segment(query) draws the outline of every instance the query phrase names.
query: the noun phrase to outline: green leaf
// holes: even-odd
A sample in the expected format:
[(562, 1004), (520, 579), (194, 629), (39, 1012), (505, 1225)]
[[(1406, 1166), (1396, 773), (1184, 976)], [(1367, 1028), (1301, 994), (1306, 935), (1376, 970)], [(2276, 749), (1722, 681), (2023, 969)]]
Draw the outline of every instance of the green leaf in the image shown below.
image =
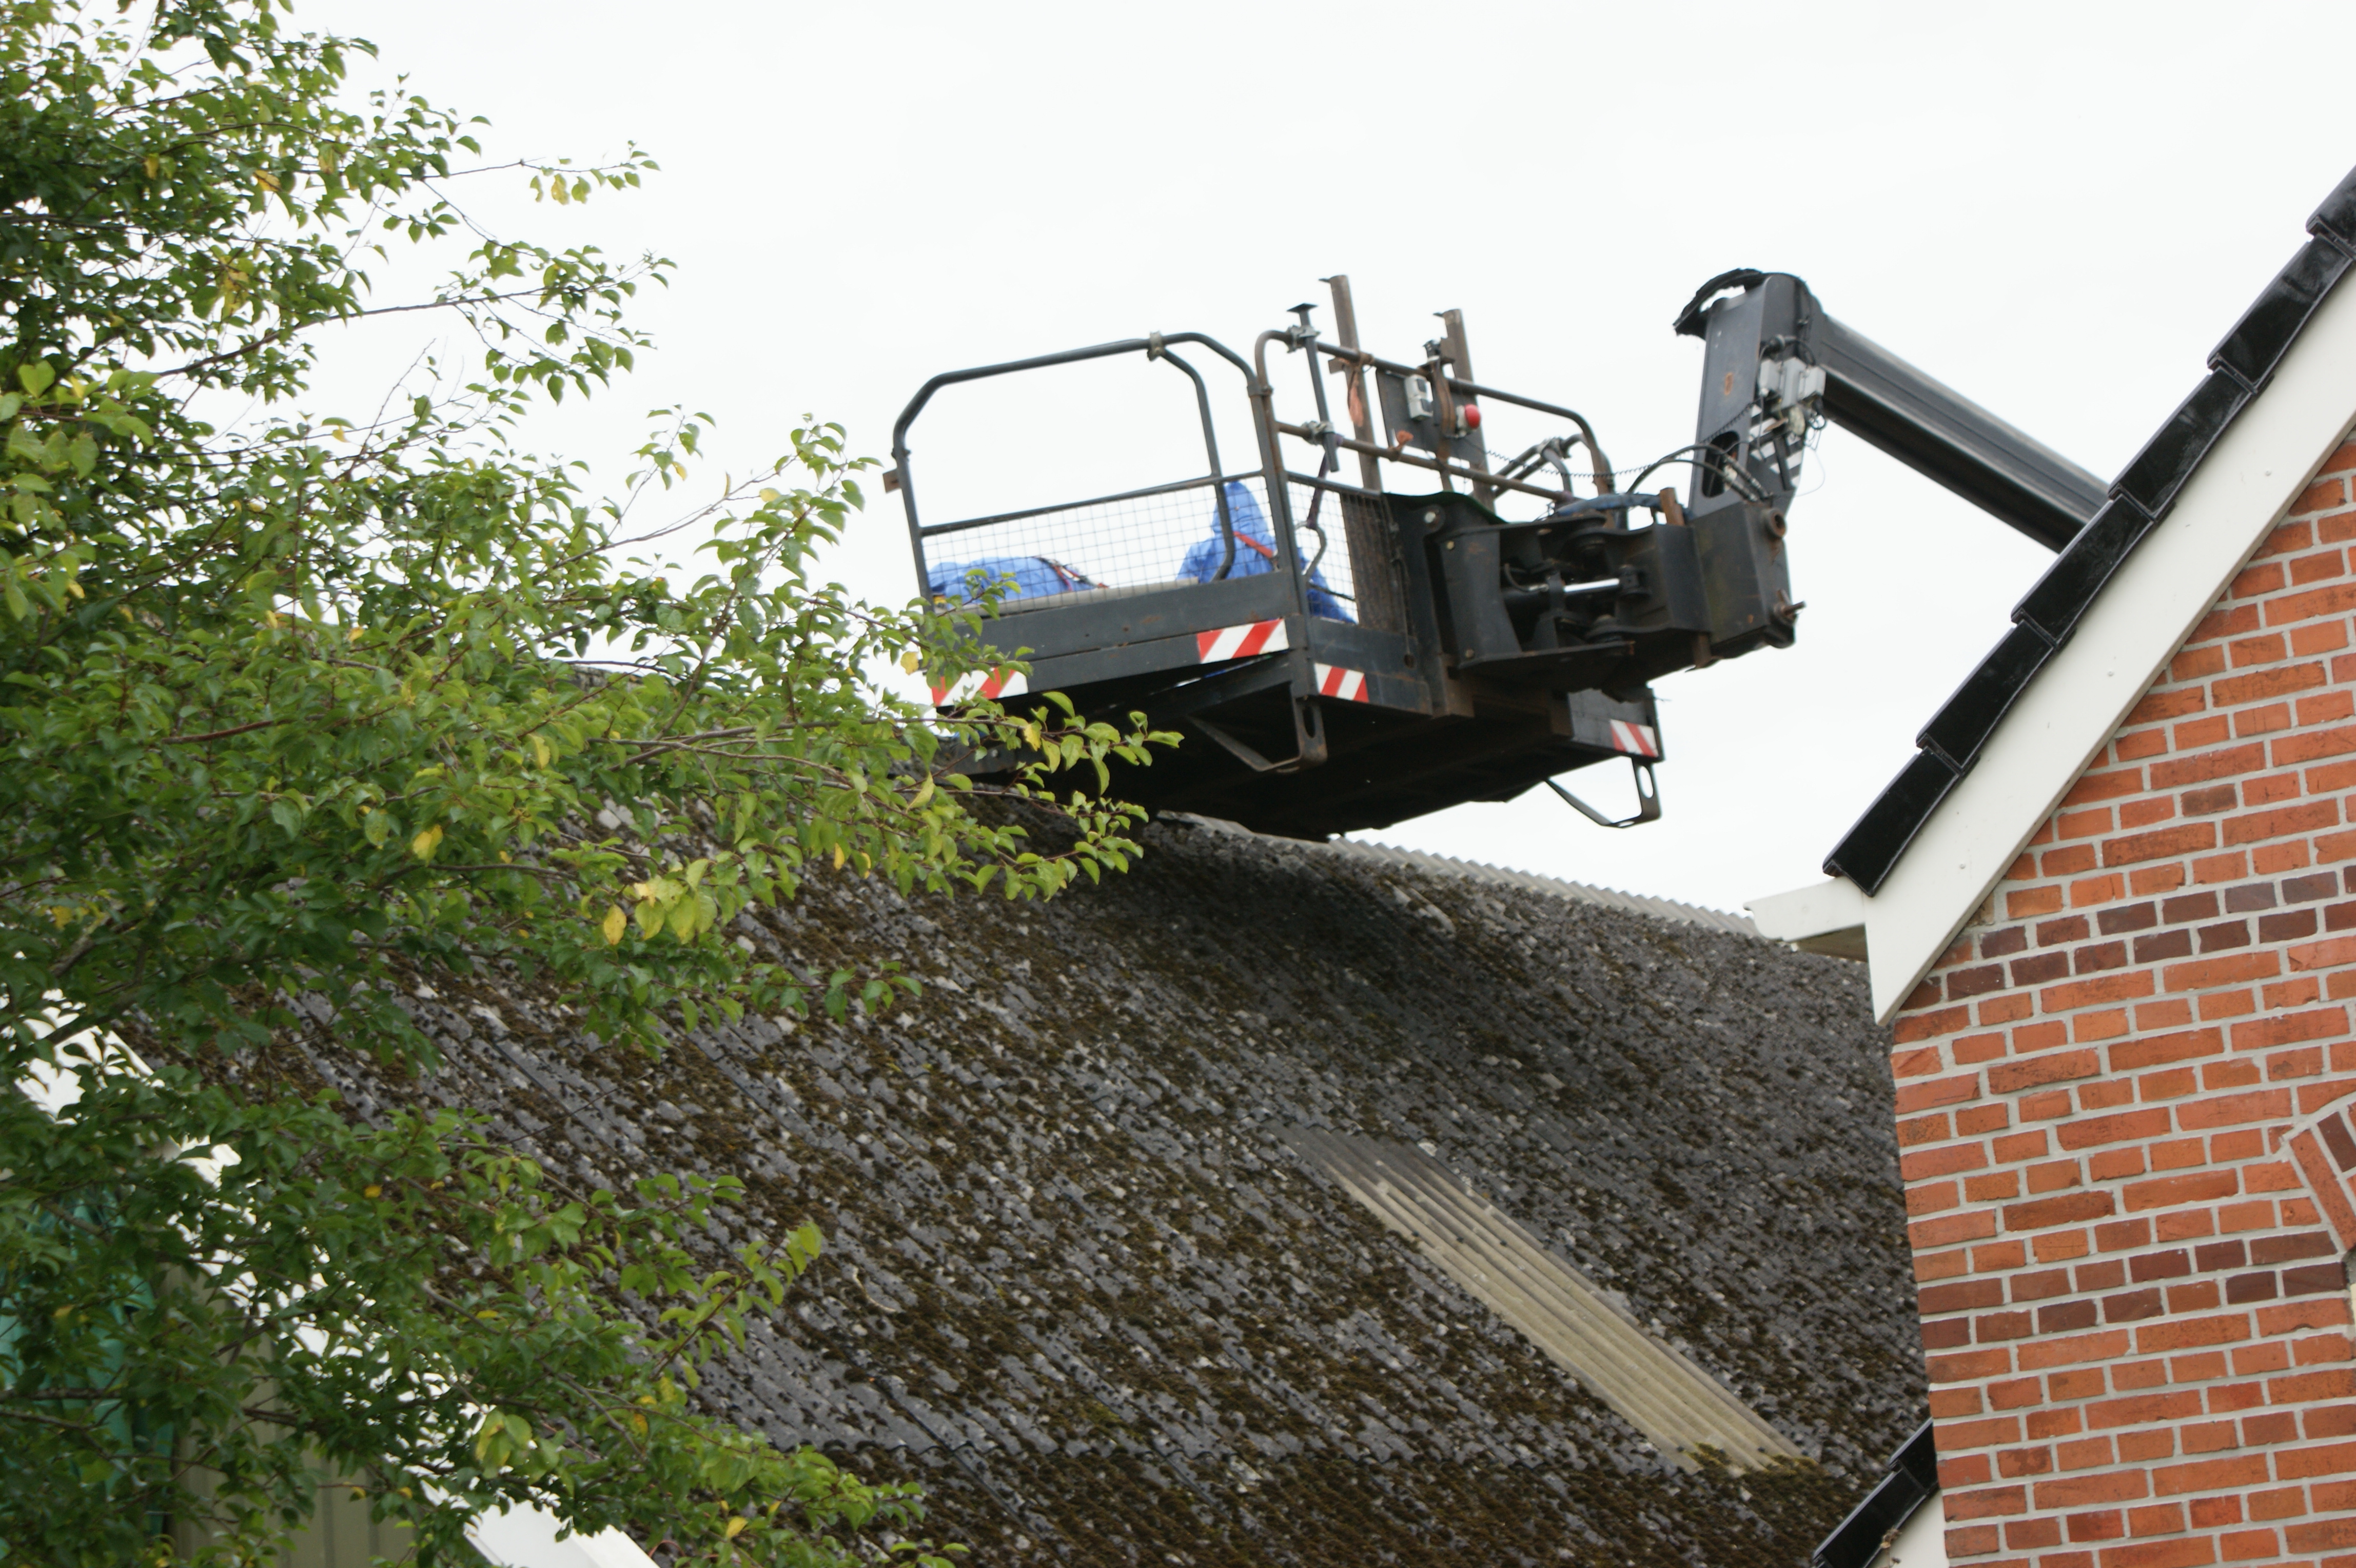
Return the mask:
[(45, 360), (34, 360), (18, 366), (16, 373), (17, 379), (27, 393), (34, 397), (39, 397), (55, 381), (55, 371)]

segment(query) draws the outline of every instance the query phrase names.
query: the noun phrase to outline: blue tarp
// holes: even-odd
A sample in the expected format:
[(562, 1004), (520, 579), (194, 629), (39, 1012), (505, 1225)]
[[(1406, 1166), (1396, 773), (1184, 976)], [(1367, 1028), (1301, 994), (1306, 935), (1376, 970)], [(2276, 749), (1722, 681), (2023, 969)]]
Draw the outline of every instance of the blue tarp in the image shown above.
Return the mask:
[(1074, 569), (1041, 556), (980, 558), (970, 562), (939, 564), (928, 567), (928, 590), (935, 596), (960, 602), (971, 596), (968, 581), (969, 574), (980, 573), (985, 585), (993, 585), (1005, 576), (1014, 578), (1015, 587), (1006, 597), (1037, 597), (1100, 586)]
[[(1273, 571), (1276, 558), (1272, 532), (1256, 496), (1240, 483), (1230, 481), (1225, 486), (1229, 513), (1236, 537), (1235, 556), (1227, 575), (1237, 578)], [(1191, 546), (1179, 573), (1183, 579), (1201, 583), (1216, 579), (1226, 545), (1214, 513), (1209, 536)], [(1349, 622), (1355, 618), (1331, 592), (1320, 570), (1310, 575), (1307, 597), (1310, 615)]]

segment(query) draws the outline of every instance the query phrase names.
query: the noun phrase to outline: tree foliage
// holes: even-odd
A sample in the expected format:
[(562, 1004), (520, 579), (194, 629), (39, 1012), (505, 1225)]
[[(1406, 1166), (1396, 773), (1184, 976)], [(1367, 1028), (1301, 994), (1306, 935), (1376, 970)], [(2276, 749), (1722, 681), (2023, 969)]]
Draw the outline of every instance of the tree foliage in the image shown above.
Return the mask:
[[(338, 1106), (261, 1090), (229, 1069), (305, 1003), (348, 1048), (430, 1068), (402, 977), (487, 972), (554, 986), (610, 1049), (656, 1049), (673, 1021), (884, 1004), (916, 986), (894, 972), (800, 975), (731, 931), (818, 869), (1033, 897), (1127, 865), (1135, 811), (1086, 792), (1162, 737), (981, 703), (947, 721), (894, 696), (882, 671), (969, 674), (980, 658), (971, 618), (870, 606), (811, 574), (862, 499), (839, 427), (806, 423), (770, 467), (688, 504), (707, 417), (660, 410), (619, 496), (593, 499), (578, 467), (532, 457), (517, 444), (534, 406), (605, 389), (644, 346), (625, 312), (669, 264), (490, 236), (457, 196), (466, 179), (508, 178), (564, 206), (635, 186), (654, 164), (635, 147), (609, 164), (487, 163), (472, 124), (405, 91), (357, 92), (345, 67), (367, 44), (294, 31), (273, 0), (166, 0), (126, 12), (48, 0), (0, 4), (0, 1075), (71, 1078), (55, 1108), (0, 1093), (0, 1425), (6, 1441), (0, 1533), (9, 1562), (130, 1562), (169, 1520), (201, 1520), (221, 1560), (255, 1560), (309, 1509), (312, 1466), (348, 1475), (433, 1557), (495, 1500), (537, 1499), (584, 1530), (616, 1524), (687, 1553), (786, 1563), (836, 1561), (831, 1530), (912, 1529), (921, 1505), (696, 1415), (694, 1369), (816, 1257), (814, 1231), (749, 1247), (714, 1272), (687, 1244), (733, 1186), (651, 1180), (631, 1194), (572, 1190), (456, 1116), (361, 1125)], [(366, 419), (304, 411), (327, 328), (411, 310), (436, 313), (477, 345), (461, 371), (429, 366)], [(1036, 759), (998, 786), (1066, 820), (1052, 853), (987, 811), (958, 758), (995, 746)], [(418, 298), (378, 299), (375, 276), (406, 246), (453, 251), (455, 269)], [(701, 536), (699, 566), (666, 570), (659, 555)], [(110, 1031), (136, 1031), (155, 1059), (135, 1065)]]

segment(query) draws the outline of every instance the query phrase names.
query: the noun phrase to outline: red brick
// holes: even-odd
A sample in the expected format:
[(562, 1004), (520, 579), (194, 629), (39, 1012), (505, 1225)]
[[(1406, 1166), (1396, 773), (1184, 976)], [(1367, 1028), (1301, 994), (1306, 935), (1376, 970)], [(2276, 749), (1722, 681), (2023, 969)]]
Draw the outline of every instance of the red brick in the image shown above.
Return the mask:
[(2203, 989), (2270, 977), (2280, 972), (2279, 959), (2270, 950), (2237, 953), (2169, 966), (2164, 972), (2164, 983), (2171, 992)]
[(1901, 1044), (1954, 1032), (1970, 1025), (1969, 1008), (1958, 1006), (1928, 1013), (1921, 1013), (1900, 1016), (1893, 1027), (1893, 1037)]
[(2311, 971), (2342, 966), (2356, 961), (2356, 937), (2341, 937), (2293, 946), (2286, 950), (2291, 968), (2296, 971)]
[(2221, 778), (2258, 772), (2265, 767), (2266, 746), (2263, 744), (2254, 744), (2219, 751), (2208, 752), (2154, 764), (2150, 769), (2151, 785), (2154, 789), (2175, 789)]
[(2045, 987), (2039, 995), (2040, 1008), (2048, 1014), (2068, 1011), (2080, 1007), (2135, 999), (2151, 995), (2156, 988), (2151, 973), (2142, 971), (2109, 973), (2091, 979)]
[[(2218, 679), (2210, 683), (2211, 703), (2220, 707), (2235, 706), (2278, 697), (2324, 685), (2329, 678), (2324, 665), (2318, 661), (2268, 669), (2244, 675)], [(2351, 605), (2356, 605), (2356, 585), (2338, 585), (2296, 597), (2321, 599), (2334, 595), (2347, 596)], [(2284, 619), (2313, 619), (2311, 615), (2285, 615)]]
[(2007, 1230), (2040, 1230), (2107, 1217), (2115, 1211), (2115, 1202), (2109, 1193), (2088, 1191), (2010, 1205), (2002, 1209)]
[(2283, 1537), (2286, 1548), (2293, 1552), (2309, 1552), (2356, 1545), (2356, 1519), (2343, 1518), (2337, 1520), (2290, 1524), (2284, 1527)]
[(2064, 1122), (2054, 1133), (2062, 1149), (2073, 1150), (2122, 1142), (2143, 1141), (2163, 1135), (2173, 1129), (2172, 1112), (2163, 1109), (2136, 1111)]
[(2101, 845), (2101, 865), (2107, 868), (2162, 859), (2171, 859), (2218, 846), (2218, 832), (2214, 822), (2186, 822), (2174, 827), (2105, 840)]
[(1942, 1495), (1943, 1509), (1948, 1520), (1997, 1517), (2026, 1512), (2028, 1503), (2026, 1487), (2016, 1486), (1945, 1491)]
[(2343, 1474), (2356, 1470), (2356, 1443), (2340, 1443), (2286, 1451), (2275, 1455), (2275, 1468), (2278, 1478), (2287, 1480)]
[(2247, 1454), (2154, 1468), (2151, 1473), (2152, 1491), (2157, 1496), (2179, 1496), (2191, 1492), (2219, 1491), (2265, 1484), (2271, 1477), (2265, 1455)]
[[(2345, 614), (2351, 608), (2356, 608), (2356, 585), (2340, 583), (2301, 593), (2282, 595), (2269, 600), (2265, 608), (2266, 622), (2271, 625), (2281, 625), (2329, 616)], [(2234, 699), (2218, 698), (2221, 703)]]
[(1987, 1068), (1985, 1080), (1991, 1093), (2009, 1094), (2045, 1084), (2096, 1076), (2103, 1070), (2099, 1053), (2091, 1049), (2053, 1053)]
[(2291, 1101), (2287, 1090), (2271, 1090), (2247, 1094), (2222, 1096), (2180, 1106), (2175, 1111), (2179, 1124), (2187, 1129), (2215, 1127), (2256, 1121), (2286, 1119), (2291, 1113)]
[(2124, 1188), (2123, 1195), (2128, 1211), (2208, 1201), (2235, 1195), (2241, 1187), (2238, 1176), (2231, 1170), (2201, 1172), (2130, 1184)]
[(2150, 1495), (2149, 1480), (2143, 1472), (2130, 1470), (2058, 1477), (2038, 1483), (2034, 1492), (2036, 1505), (2041, 1509), (2082, 1508), (2091, 1505), (2135, 1500)]
[(2288, 767), (2323, 757), (2356, 752), (2356, 725), (2333, 727), (2301, 730), (2267, 743), (2275, 767)]
[(1977, 1143), (1948, 1144), (1934, 1149), (1913, 1151), (1901, 1156), (1901, 1179), (1911, 1182), (1926, 1177), (1984, 1168), (1987, 1165), (1987, 1150)]
[(2046, 852), (2040, 859), (2040, 868), (2042, 875), (2049, 877), (2073, 875), (2094, 868), (2097, 864), (2095, 846), (2081, 843)]
[(2114, 1071), (2132, 1071), (2182, 1060), (2222, 1054), (2226, 1046), (2221, 1030), (2206, 1028), (2179, 1032), (2144, 1035), (2112, 1047), (2107, 1054)]
[(2144, 771), (2139, 768), (2129, 768), (2107, 772), (2090, 772), (2082, 776), (2063, 799), (2062, 807), (2073, 808), (2138, 794), (2144, 790)]
[(1979, 1090), (1978, 1074), (1973, 1073), (1947, 1079), (1903, 1083), (1897, 1087), (1896, 1106), (1901, 1115), (1977, 1098)]
[(2197, 687), (2147, 693), (2133, 708), (2125, 723), (2131, 726), (2162, 722), (2201, 711), (2205, 705), (2205, 693)]
[(2324, 800), (2255, 812), (2226, 821), (2223, 824), (2223, 843), (2228, 845), (2313, 832), (2340, 823), (2340, 817), (2337, 800)]
[(2184, 1420), (2202, 1413), (2201, 1394), (2193, 1391), (2181, 1391), (2100, 1402), (2083, 1407), (2083, 1419), (2091, 1425), (2108, 1427), (2147, 1424)]

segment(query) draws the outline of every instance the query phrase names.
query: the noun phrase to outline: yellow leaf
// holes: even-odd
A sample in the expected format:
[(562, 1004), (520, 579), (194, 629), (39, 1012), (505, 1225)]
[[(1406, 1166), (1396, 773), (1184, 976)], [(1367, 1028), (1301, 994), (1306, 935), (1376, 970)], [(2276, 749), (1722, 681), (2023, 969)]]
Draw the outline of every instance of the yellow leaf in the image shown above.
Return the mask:
[(545, 769), (550, 766), (553, 758), (553, 749), (543, 736), (533, 735), (531, 741), (539, 766)]
[(160, 167), (159, 159), (152, 154), (145, 156), (143, 161), (144, 171), (151, 180), (157, 175)]
[(382, 1189), (380, 1185), (372, 1183), (363, 1188), (363, 1196), (368, 1198), (374, 1199), (381, 1197)]
[(759, 492), (759, 499), (765, 503), (773, 503), (781, 498), (781, 493), (774, 488), (763, 488)]
[(627, 918), (625, 911), (617, 905), (610, 908), (601, 926), (602, 934), (609, 946), (617, 945), (625, 935), (627, 926)]
[(436, 824), (417, 834), (412, 841), (412, 848), (414, 855), (421, 860), (430, 860), (444, 836), (442, 825)]
[(912, 808), (921, 808), (931, 799), (935, 791), (935, 781), (928, 774), (911, 800)]
[(729, 1519), (725, 1532), (726, 1538), (733, 1540), (747, 1527), (748, 1520), (740, 1515)]
[(279, 190), (281, 182), (273, 173), (265, 170), (257, 172), (256, 182), (259, 188), (266, 194), (274, 194)]
[(839, 845), (833, 850), (832, 862), (834, 868), (838, 870), (841, 868), (845, 863), (847, 857), (845, 849)]
[(904, 653), (900, 660), (901, 668), (905, 671), (913, 674), (918, 671), (921, 661), (918, 654), (912, 650)]

